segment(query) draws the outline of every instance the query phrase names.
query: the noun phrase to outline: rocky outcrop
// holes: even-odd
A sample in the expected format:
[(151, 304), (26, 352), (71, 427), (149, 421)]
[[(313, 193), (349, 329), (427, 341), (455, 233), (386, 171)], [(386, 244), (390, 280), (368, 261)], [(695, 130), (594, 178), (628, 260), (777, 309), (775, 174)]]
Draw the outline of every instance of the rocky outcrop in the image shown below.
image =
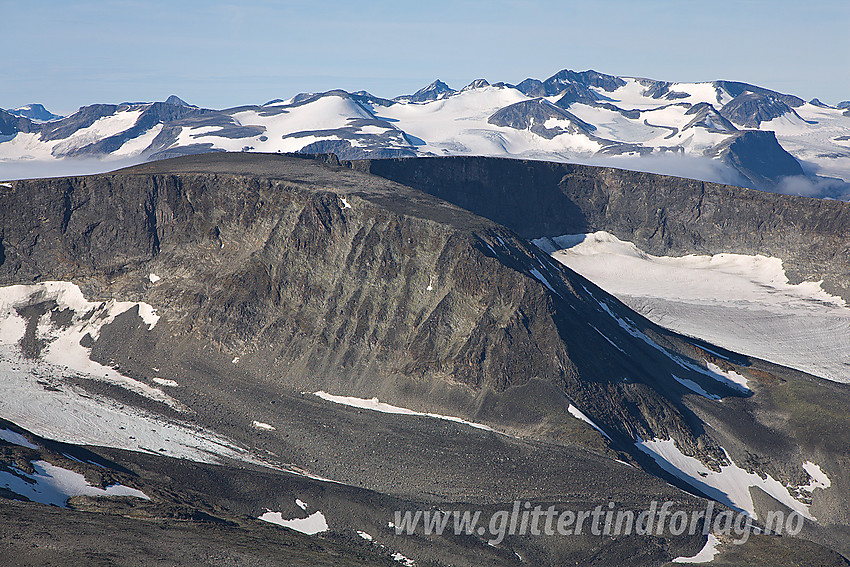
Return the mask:
[(419, 90), (412, 95), (399, 97), (393, 100), (402, 101), (417, 103), (427, 102), (439, 99), (448, 94), (456, 92), (445, 83), (438, 79), (429, 85)]
[(41, 138), (46, 141), (59, 140), (67, 138), (80, 129), (89, 127), (96, 121), (107, 116), (111, 116), (117, 112), (130, 109), (130, 105), (95, 104), (80, 108), (76, 113), (60, 121), (45, 125), (40, 129), (41, 133)]
[(791, 106), (781, 100), (768, 95), (758, 93), (744, 92), (722, 107), (720, 113), (734, 123), (744, 127), (753, 128), (759, 128), (760, 124), (788, 114), (796, 114)]
[(195, 105), (191, 105), (186, 102), (179, 97), (175, 95), (170, 95), (164, 102), (165, 104), (179, 106), (192, 107), (196, 107)]
[(675, 83), (644, 78), (638, 78), (637, 81), (646, 88), (643, 94), (656, 99), (676, 100), (682, 98), (688, 98), (690, 94), (670, 89)]
[(723, 116), (709, 103), (699, 103), (692, 106), (685, 113), (686, 116), (693, 115), (694, 117), (683, 127), (683, 131), (698, 126), (705, 128), (710, 131), (726, 133), (737, 131), (737, 128), (727, 119)]
[(560, 107), (566, 109), (571, 105), (575, 103), (594, 104), (601, 98), (591, 89), (584, 85), (576, 83), (569, 83), (560, 93), (560, 98), (554, 103)]
[[(797, 96), (780, 93), (769, 89), (746, 83), (733, 81), (722, 80), (713, 82), (715, 89), (724, 91), (734, 98), (738, 97), (743, 94), (750, 93), (763, 96), (768, 97), (781, 102), (793, 108), (796, 108), (803, 105), (805, 101)], [(720, 102), (719, 96), (717, 101)]]
[(780, 145), (776, 139), (774, 132), (766, 131), (746, 130), (728, 138), (709, 152), (712, 157), (717, 156), (725, 163), (745, 177), (753, 187), (760, 188), (776, 187), (783, 178), (789, 176), (804, 176), (805, 172), (799, 162)]
[(530, 97), (543, 97), (548, 96), (546, 91), (541, 80), (532, 78), (527, 78), (513, 87)]
[(516, 103), (501, 109), (487, 119), (490, 124), (522, 130), (528, 130), (549, 140), (563, 133), (574, 134), (578, 133), (593, 137), (593, 132), (596, 128), (580, 119), (571, 113), (551, 103), (542, 98)]
[(0, 110), (0, 136), (8, 136), (12, 137), (20, 132), (25, 133), (36, 132), (40, 130), (40, 126), (34, 123), (28, 118), (12, 114), (4, 110)]
[(607, 92), (611, 92), (626, 84), (622, 78), (601, 73), (591, 70), (580, 72), (573, 71), (565, 69), (557, 73), (542, 83), (547, 93), (556, 94), (568, 84), (575, 83), (586, 86), (600, 88)]
[(18, 116), (27, 118), (37, 122), (43, 122), (61, 119), (63, 117), (52, 113), (45, 108), (42, 104), (34, 103), (15, 109), (7, 110), (8, 113)]
[(466, 91), (475, 89), (484, 88), (490, 86), (490, 83), (486, 79), (481, 78), (471, 81), (467, 86), (462, 89), (462, 91)]
[[(217, 113), (185, 104), (157, 102), (139, 107), (140, 115), (131, 127), (117, 134), (72, 149), (62, 154), (68, 157), (95, 156), (108, 154), (121, 148), (127, 141), (142, 135), (159, 124), (167, 124), (151, 144), (150, 151), (155, 151), (172, 143), (180, 133), (181, 127), (190, 124), (194, 126), (215, 126), (219, 128), (218, 135), (228, 137), (254, 136), (262, 133), (264, 129), (255, 127), (244, 127), (237, 125), (228, 117), (223, 117)], [(73, 133), (76, 126), (71, 124), (63, 126), (62, 133)]]

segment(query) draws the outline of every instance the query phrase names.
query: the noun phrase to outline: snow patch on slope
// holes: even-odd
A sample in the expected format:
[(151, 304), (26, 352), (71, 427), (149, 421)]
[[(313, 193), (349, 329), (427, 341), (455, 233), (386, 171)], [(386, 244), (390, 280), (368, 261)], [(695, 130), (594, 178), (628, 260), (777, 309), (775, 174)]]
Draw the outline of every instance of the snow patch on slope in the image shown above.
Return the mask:
[[(558, 261), (586, 277), (655, 323), (687, 335), (694, 336), (730, 350), (743, 353), (839, 382), (850, 382), (846, 370), (846, 354), (850, 349), (850, 310), (843, 300), (824, 291), (819, 282), (789, 283), (780, 259), (756, 255), (720, 254), (710, 256), (658, 257), (647, 254), (632, 243), (620, 240), (607, 232), (539, 239), (534, 242)], [(721, 376), (742, 388), (747, 386), (743, 378), (709, 367), (716, 376)]]
[(735, 388), (745, 393), (749, 393), (748, 382), (747, 378), (731, 370), (725, 370), (718, 366), (707, 361), (704, 361), (708, 369), (716, 374), (716, 375), (724, 377), (728, 382), (726, 383), (731, 387)]
[(31, 501), (61, 507), (65, 507), (69, 498), (76, 496), (111, 497), (127, 496), (150, 500), (148, 496), (141, 491), (118, 484), (110, 485), (104, 489), (92, 486), (86, 480), (84, 475), (52, 464), (41, 460), (31, 462), (35, 474), (27, 473), (15, 467), (11, 467), (10, 471), (0, 471), (0, 486)]
[(689, 557), (678, 557), (673, 559), (673, 563), (694, 564), (708, 563), (712, 562), (719, 551), (718, 547), (720, 543), (719, 539), (714, 534), (709, 534), (705, 545), (696, 555)]
[[(304, 518), (284, 519), (281, 512), (274, 512), (268, 509), (258, 519), (292, 529), (301, 533), (312, 535), (319, 533), (328, 531), (329, 527), (325, 516), (321, 511), (317, 511)], [(298, 499), (296, 503), (302, 510), (306, 510), (306, 505)]]
[(568, 412), (574, 417), (590, 425), (594, 429), (600, 433), (605, 437), (610, 440), (611, 440), (608, 434), (604, 431), (592, 420), (585, 414), (580, 410), (571, 404), (570, 404), (568, 408)]
[(402, 564), (406, 567), (414, 567), (415, 563), (412, 559), (408, 558), (402, 554), (398, 552), (394, 552), (391, 556), (393, 560)]
[(806, 461), (802, 466), (805, 471), (809, 474), (811, 480), (809, 484), (799, 488), (808, 492), (812, 492), (816, 489), (825, 489), (831, 487), (831, 481), (827, 475), (822, 470), (820, 466), (810, 461)]
[(99, 118), (90, 126), (78, 130), (69, 137), (56, 143), (51, 147), (51, 155), (60, 156), (98, 141), (115, 135), (125, 131), (134, 126), (143, 111), (139, 110), (125, 110), (112, 115)]
[[(110, 447), (159, 454), (202, 462), (216, 463), (225, 458), (269, 465), (223, 437), (186, 423), (168, 421), (152, 413), (117, 402), (105, 396), (93, 395), (73, 383), (81, 378), (104, 380), (178, 409), (178, 402), (160, 390), (122, 375), (113, 369), (91, 361), (88, 356), (89, 350), (78, 343), (87, 334), (97, 337), (103, 326), (119, 315), (138, 306), (142, 322), (152, 329), (159, 318), (149, 305), (124, 302), (88, 302), (76, 285), (65, 282), (44, 282), (39, 284), (0, 287), (0, 416), (39, 436), (67, 443)], [(27, 330), (27, 321), (18, 313), (17, 308), (35, 305), (44, 302), (55, 302), (56, 307), (38, 320), (36, 337), (47, 344), (40, 357), (34, 358), (23, 353), (20, 342)], [(69, 325), (54, 324), (50, 317), (51, 311), (64, 315)], [(174, 381), (161, 378), (161, 385), (176, 386)], [(10, 441), (18, 438), (6, 434)]]
[(495, 432), (495, 430), (485, 425), (461, 419), (461, 418), (432, 413), (427, 413), (419, 412), (405, 408), (388, 404), (380, 401), (377, 397), (369, 399), (353, 397), (333, 395), (323, 391), (318, 391), (313, 394), (329, 402), (386, 413), (406, 415), (421, 416), (450, 421), (470, 426), (476, 428)]
[(31, 449), (39, 449), (39, 446), (34, 444), (29, 441), (22, 435), (14, 431), (5, 428), (0, 430), (0, 439), (9, 443)]
[(164, 455), (209, 463), (218, 463), (223, 458), (266, 464), (254, 458), (247, 452), (220, 436), (192, 425), (167, 421), (147, 411), (136, 409), (102, 396), (95, 396), (76, 386), (65, 382), (75, 375), (65, 370), (47, 366), (22, 356), (19, 349), (0, 344), (0, 416), (42, 437), (73, 444), (102, 446)]
[(155, 138), (159, 135), (163, 128), (163, 124), (157, 124), (139, 136), (129, 139), (117, 150), (112, 153), (114, 156), (129, 157), (137, 156), (143, 153), (151, 145)]
[[(630, 321), (616, 315), (605, 301), (594, 298), (602, 309), (619, 324), (621, 328), (634, 337), (641, 340), (664, 355), (683, 369), (699, 373), (727, 386), (733, 385), (736, 389), (740, 390), (739, 384), (731, 381), (724, 375), (718, 374), (707, 368), (703, 368), (684, 359), (660, 345), (640, 330)], [(692, 380), (671, 374), (672, 378), (693, 392), (708, 399), (718, 401), (723, 400), (721, 396), (707, 391), (700, 385)]]
[(715, 472), (704, 465), (699, 459), (684, 455), (677, 447), (674, 440), (655, 439), (650, 441), (641, 440), (635, 443), (637, 448), (652, 457), (661, 468), (712, 498), (734, 509), (744, 512), (757, 519), (754, 504), (750, 491), (750, 487), (758, 487), (778, 501), (811, 520), (816, 520), (809, 511), (809, 506), (795, 499), (784, 485), (767, 474), (763, 478), (757, 474), (748, 472), (737, 466), (727, 454), (726, 457), (730, 464), (720, 466), (720, 472)]
[[(26, 330), (26, 320), (18, 313), (21, 308), (47, 303), (54, 306), (40, 317), (36, 331), (36, 338), (42, 345), (40, 359), (45, 364), (61, 368), (69, 368), (87, 377), (104, 381), (123, 387), (138, 394), (170, 406), (175, 409), (182, 409), (178, 402), (160, 390), (123, 375), (115, 369), (105, 366), (90, 359), (90, 347), (82, 346), (81, 341), (87, 338), (93, 342), (97, 340), (103, 327), (112, 322), (118, 316), (135, 308), (143, 322), (151, 330), (160, 318), (151, 306), (145, 303), (119, 302), (112, 300), (105, 302), (88, 302), (77, 285), (69, 282), (50, 281), (31, 285), (17, 285), (0, 288), (0, 344), (13, 346), (24, 338)], [(54, 323), (53, 315), (66, 313), (71, 311), (71, 322), (67, 325)]]

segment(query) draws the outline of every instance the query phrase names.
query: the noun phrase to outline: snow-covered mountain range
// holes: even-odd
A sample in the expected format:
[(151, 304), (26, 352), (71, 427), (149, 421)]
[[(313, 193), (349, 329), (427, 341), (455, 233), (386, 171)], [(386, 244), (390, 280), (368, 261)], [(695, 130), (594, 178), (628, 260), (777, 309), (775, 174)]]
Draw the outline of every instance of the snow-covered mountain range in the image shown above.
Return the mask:
[[(0, 112), (0, 177), (39, 176), (39, 167), (50, 174), (50, 166), (77, 158), (148, 160), (215, 151), (334, 153), (343, 159), (455, 155), (497, 156), (608, 165), (799, 194), (844, 198), (850, 191), (850, 102), (832, 106), (740, 82), (678, 83), (564, 70), (545, 80), (527, 79), (515, 85), (478, 79), (457, 92), (439, 80), (412, 94), (389, 100), (361, 91), (351, 93), (341, 90), (301, 94), (289, 99), (219, 110), (197, 108), (172, 95), (164, 102), (90, 105), (63, 119), (36, 105)], [(18, 173), (22, 164), (31, 164), (24, 175)]]

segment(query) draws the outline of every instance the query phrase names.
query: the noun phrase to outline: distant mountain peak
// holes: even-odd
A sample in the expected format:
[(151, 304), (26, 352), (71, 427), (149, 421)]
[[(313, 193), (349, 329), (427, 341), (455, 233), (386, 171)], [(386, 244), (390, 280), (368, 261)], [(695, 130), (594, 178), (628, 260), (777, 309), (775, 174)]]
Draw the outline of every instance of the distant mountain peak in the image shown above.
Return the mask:
[(430, 84), (419, 91), (418, 92), (438, 91), (439, 92), (455, 92), (448, 85), (439, 79), (437, 79)]
[(194, 105), (189, 104), (177, 96), (172, 94), (164, 102), (167, 104), (175, 105), (176, 106), (191, 107), (198, 108)]
[(13, 115), (26, 118), (38, 122), (45, 122), (62, 119), (64, 117), (50, 112), (41, 103), (32, 103), (21, 107), (6, 111)]
[(461, 90), (466, 91), (490, 86), (490, 83), (486, 80), (482, 78), (474, 80)]
[(398, 97), (394, 100), (402, 101), (417, 102), (426, 102), (439, 99), (451, 93), (457, 92), (439, 79), (437, 79), (427, 86), (417, 91), (413, 95)]
[(603, 74), (591, 69), (580, 72), (564, 69), (546, 80), (543, 84), (548, 85), (576, 83), (586, 86), (600, 88), (608, 92), (613, 91), (620, 87), (624, 86), (626, 83), (622, 78), (610, 75)]

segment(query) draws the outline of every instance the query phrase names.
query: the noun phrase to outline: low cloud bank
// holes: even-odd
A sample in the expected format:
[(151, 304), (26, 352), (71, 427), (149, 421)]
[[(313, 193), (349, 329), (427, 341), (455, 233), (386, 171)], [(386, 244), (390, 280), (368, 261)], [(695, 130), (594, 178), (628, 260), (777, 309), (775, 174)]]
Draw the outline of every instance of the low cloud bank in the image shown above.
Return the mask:
[[(749, 186), (749, 182), (733, 168), (715, 159), (677, 154), (662, 154), (647, 156), (601, 156), (570, 161), (579, 164), (617, 168), (739, 186)], [(120, 159), (68, 158), (49, 161), (0, 161), (0, 181), (23, 179), (85, 175), (104, 173), (146, 162), (142, 157)], [(850, 200), (850, 184), (840, 179), (808, 175), (785, 177), (771, 191), (782, 194), (843, 200)]]
[(785, 194), (811, 197), (836, 199), (845, 201), (850, 200), (850, 184), (840, 179), (821, 177), (795, 176), (790, 176), (781, 179), (774, 192)]
[(25, 179), (86, 175), (104, 173), (146, 162), (142, 157), (122, 159), (106, 159), (102, 160), (91, 158), (76, 159), (72, 158), (59, 159), (50, 161), (29, 160), (11, 161), (0, 161), (0, 181), (7, 181)]
[(669, 153), (645, 156), (601, 156), (576, 160), (576, 163), (608, 167), (659, 174), (739, 186), (747, 186), (748, 182), (733, 168), (715, 159), (686, 155)]
[[(662, 154), (642, 157), (636, 156), (623, 156), (595, 157), (583, 160), (576, 160), (576, 163), (610, 167), (686, 178), (745, 187), (752, 185), (733, 168), (715, 159), (677, 154)], [(850, 201), (850, 183), (841, 179), (818, 176), (812, 173), (808, 175), (783, 177), (772, 189), (761, 189), (782, 194)]]

